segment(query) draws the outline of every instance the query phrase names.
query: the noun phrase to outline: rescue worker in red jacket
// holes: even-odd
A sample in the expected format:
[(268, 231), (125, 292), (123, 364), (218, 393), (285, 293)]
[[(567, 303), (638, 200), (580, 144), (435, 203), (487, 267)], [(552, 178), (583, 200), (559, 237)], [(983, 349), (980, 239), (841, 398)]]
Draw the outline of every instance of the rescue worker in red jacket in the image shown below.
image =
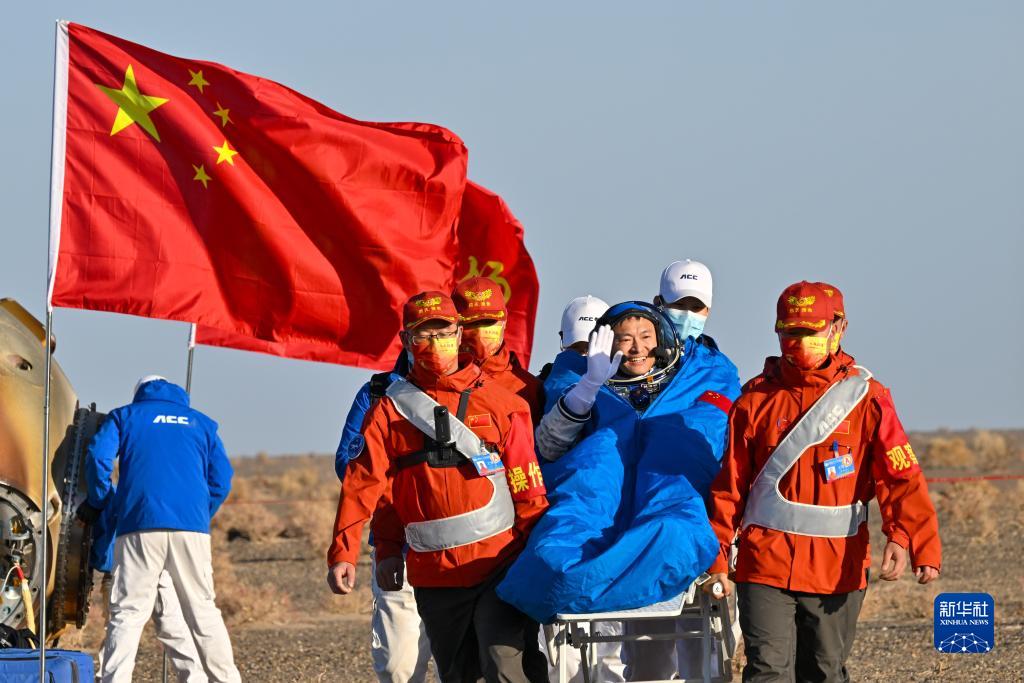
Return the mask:
[(877, 495), (886, 539), (880, 577), (891, 582), (900, 578), (910, 562), (921, 585), (937, 579), (942, 560), (937, 520), (921, 467), (898, 418), (888, 389), (838, 347), (838, 333), (845, 328), (845, 312), (837, 317), (835, 292), (830, 297), (821, 284), (802, 281), (786, 288), (777, 302), (777, 329), (782, 357), (766, 361), (764, 373), (748, 383), (730, 413), (729, 442), (722, 469), (711, 489), (710, 518), (722, 549), (710, 571), (729, 595), (734, 587), (728, 579), (730, 546), (739, 530), (735, 577), (747, 661), (742, 680), (746, 681), (849, 681), (844, 664), (851, 650), (871, 562), (867, 522), (867, 502)]
[(526, 403), (494, 382), (483, 382), (480, 368), (458, 350), (462, 332), (453, 301), (441, 292), (424, 292), (410, 299), (404, 307), (402, 342), (412, 361), (407, 379), (394, 378), (367, 414), (362, 431), (363, 447), (347, 466), (328, 558), (328, 584), (336, 594), (352, 592), (363, 526), (372, 515), (377, 558), (377, 581), (385, 591), (402, 587), (403, 545), (408, 545), (407, 572), (442, 681), (546, 681), (545, 661), (538, 648), (536, 623), (497, 597), (494, 588), (524, 545), (526, 537), (547, 506), (544, 484), (535, 455), (529, 411)]
[(512, 393), (524, 399), (530, 407), (533, 424), (537, 424), (543, 415), (544, 401), (543, 383), (522, 366), (516, 354), (509, 350), (504, 341), (508, 315), (505, 297), (501, 285), (486, 277), (475, 277), (457, 284), (452, 298), (459, 313), (463, 329), (461, 350), (472, 355), (483, 372)]

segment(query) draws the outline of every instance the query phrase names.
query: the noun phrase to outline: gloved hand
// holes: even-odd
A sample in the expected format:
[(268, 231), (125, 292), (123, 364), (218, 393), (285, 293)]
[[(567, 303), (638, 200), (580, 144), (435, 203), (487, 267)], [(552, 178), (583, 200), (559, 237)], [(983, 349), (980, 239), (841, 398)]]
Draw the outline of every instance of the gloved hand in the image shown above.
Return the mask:
[(93, 525), (103, 511), (90, 505), (86, 499), (76, 508), (75, 517), (85, 525)]
[(564, 397), (566, 407), (575, 414), (586, 415), (593, 406), (598, 392), (605, 383), (616, 374), (623, 356), (621, 350), (612, 355), (614, 333), (609, 325), (603, 325), (590, 334), (586, 373), (575, 386)]
[(399, 590), (403, 587), (404, 561), (401, 556), (397, 556), (379, 559), (376, 563), (376, 579), (379, 587), (385, 591), (395, 591)]

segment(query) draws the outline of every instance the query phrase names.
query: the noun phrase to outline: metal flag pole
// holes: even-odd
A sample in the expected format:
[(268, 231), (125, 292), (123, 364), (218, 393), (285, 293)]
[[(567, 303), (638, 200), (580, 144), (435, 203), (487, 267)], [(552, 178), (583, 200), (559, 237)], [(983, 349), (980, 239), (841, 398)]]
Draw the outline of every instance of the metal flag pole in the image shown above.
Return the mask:
[[(196, 335), (196, 324), (192, 323), (189, 328), (187, 360), (186, 379), (185, 387), (186, 393), (191, 394), (191, 388), (193, 372)], [(169, 659), (165, 649), (163, 654), (162, 669), (162, 683), (167, 683), (169, 670)]]
[(52, 344), (50, 343), (52, 326), (52, 310), (48, 305), (46, 314), (44, 344), (46, 349), (45, 364), (43, 419), (43, 446), (40, 465), (42, 473), (41, 524), (41, 535), (36, 557), (40, 564), (41, 585), (36, 587), (40, 598), (39, 621), (37, 640), (39, 647), (39, 669), (41, 682), (46, 680), (46, 661), (47, 605), (46, 592), (48, 585), (48, 522), (49, 494), (48, 490), (49, 468), (49, 420), (50, 408)]
[(45, 334), (43, 342), (45, 349), (43, 412), (43, 442), (40, 465), (42, 475), (41, 520), (36, 558), (39, 568), (40, 583), (36, 587), (40, 603), (37, 637), (39, 649), (39, 681), (46, 680), (47, 597), (48, 579), (48, 538), (50, 455), (50, 417), (52, 357), (52, 293), (59, 243), (64, 181), (64, 157), (66, 138), (69, 40), (68, 21), (57, 21), (55, 28), (54, 74), (52, 91), (50, 189), (47, 266)]
[(192, 323), (190, 326), (188, 341), (187, 366), (186, 379), (186, 393), (191, 394), (191, 387), (193, 371), (194, 353), (196, 341), (196, 324)]

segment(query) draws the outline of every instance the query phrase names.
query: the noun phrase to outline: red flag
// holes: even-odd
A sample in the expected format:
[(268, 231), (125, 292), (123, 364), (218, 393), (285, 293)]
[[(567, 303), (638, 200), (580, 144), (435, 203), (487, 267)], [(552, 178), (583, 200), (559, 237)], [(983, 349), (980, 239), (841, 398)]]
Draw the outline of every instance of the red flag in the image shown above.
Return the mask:
[[(509, 315), (505, 342), (518, 355), (524, 366), (528, 366), (532, 345), (539, 287), (535, 268), (523, 241), (523, 228), (500, 196), (471, 181), (467, 181), (458, 226), (459, 253), (458, 266), (452, 276), (459, 281), (481, 275), (491, 278), (504, 290)], [(339, 363), (346, 363), (344, 354), (337, 346), (298, 342), (269, 342), (233, 334), (210, 328), (198, 327), (196, 343), (265, 353), (300, 359)], [(397, 340), (391, 353), (372, 368), (383, 369), (391, 367), (399, 351)], [(395, 340), (400, 326), (396, 324), (389, 332)], [(409, 289), (410, 296), (426, 287)]]
[(458, 229), (459, 249), (459, 282), (477, 276), (489, 277), (503, 288), (508, 312), (505, 340), (510, 349), (516, 352), (524, 367), (528, 366), (531, 353), (539, 289), (539, 284), (533, 262), (525, 247), (523, 227), (500, 196), (472, 181), (467, 181), (462, 203)]
[(468, 155), (460, 138), (438, 125), (361, 122), (344, 116), (284, 86), (213, 63), (173, 57), (77, 24), (59, 25), (54, 147), (54, 208), (51, 229), (51, 304), (185, 321), (273, 344), (332, 347), (336, 362), (379, 368), (392, 347), (401, 305), (410, 292), (453, 286), (457, 254), (454, 226), (461, 204)]

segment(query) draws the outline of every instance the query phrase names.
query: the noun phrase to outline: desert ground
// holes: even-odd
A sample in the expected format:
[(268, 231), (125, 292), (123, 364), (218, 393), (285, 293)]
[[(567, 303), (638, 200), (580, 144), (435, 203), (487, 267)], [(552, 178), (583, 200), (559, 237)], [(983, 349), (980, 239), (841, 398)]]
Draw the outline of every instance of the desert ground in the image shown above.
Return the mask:
[[(236, 476), (231, 496), (216, 517), (212, 528), (218, 601), (231, 631), (236, 660), (245, 681), (374, 681), (369, 654), (370, 590), (368, 556), (362, 558), (356, 592), (346, 598), (331, 594), (325, 584), (325, 556), (336, 507), (338, 488), (331, 455), (268, 456), (235, 457)], [(934, 483), (929, 487), (939, 515), (945, 558), (940, 581), (919, 587), (909, 574), (896, 583), (871, 580), (849, 667), (855, 681), (1020, 681), (1024, 674), (1024, 480), (977, 480), (958, 483)], [(1024, 474), (1024, 430), (916, 433), (911, 439), (929, 478)], [(934, 597), (943, 592), (989, 592), (997, 604), (995, 650), (986, 654), (960, 655), (938, 654), (932, 646), (932, 618)], [(98, 587), (86, 629), (66, 635), (60, 645), (96, 651), (103, 636), (103, 606)], [(161, 650), (150, 630), (140, 645), (135, 681), (160, 681)], [(871, 514), (876, 569), (883, 544), (876, 507)], [(739, 653), (734, 667), (738, 672), (743, 656)]]

